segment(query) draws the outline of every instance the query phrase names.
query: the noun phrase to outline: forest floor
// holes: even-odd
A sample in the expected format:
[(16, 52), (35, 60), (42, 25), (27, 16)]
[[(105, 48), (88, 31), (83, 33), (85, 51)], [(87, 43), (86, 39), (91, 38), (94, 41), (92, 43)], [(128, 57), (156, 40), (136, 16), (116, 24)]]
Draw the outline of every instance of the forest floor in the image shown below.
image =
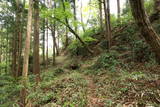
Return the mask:
[[(87, 106), (90, 107), (104, 107), (104, 103), (102, 98), (98, 98), (97, 95), (96, 89), (98, 88), (94, 82), (94, 81), (93, 77), (90, 76), (83, 73), (81, 73), (79, 72), (81, 77), (84, 79), (86, 80), (84, 81), (88, 81), (87, 85), (86, 89), (87, 87), (86, 97), (87, 95), (87, 102), (88, 102)], [(56, 67), (61, 68), (62, 66), (62, 69), (64, 65), (68, 63), (69, 63), (67, 59), (68, 59), (67, 56), (63, 55), (59, 55), (61, 56), (57, 56), (56, 59)], [(86, 69), (87, 67), (87, 65), (86, 64), (82, 64), (80, 70), (81, 68), (81, 71)], [(66, 70), (68, 71), (68, 69), (63, 69), (63, 70), (67, 71)], [(69, 71), (72, 72), (72, 70)]]
[[(47, 69), (47, 72), (43, 72), (41, 75), (42, 80), (38, 87), (34, 88), (30, 92), (29, 98), (33, 105), (39, 105), (43, 107), (159, 107), (160, 103), (160, 74), (159, 76), (160, 70), (160, 66), (155, 65), (151, 65), (137, 64), (133, 65), (134, 68), (128, 69), (118, 68), (116, 72), (105, 69), (93, 69), (92, 67), (96, 62), (99, 57), (91, 58), (87, 60), (83, 60), (78, 58), (74, 58), (68, 57), (64, 55), (56, 56), (56, 62), (55, 66), (53, 66)], [(76, 63), (78, 67), (73, 69), (72, 66)]]
[[(97, 107), (103, 107), (104, 106), (103, 101), (101, 98), (97, 98), (96, 91), (97, 87), (95, 83), (94, 82), (93, 77), (86, 75), (83, 73), (81, 73), (81, 75), (87, 82), (88, 80), (87, 89), (87, 96), (86, 94), (87, 98), (88, 106), (91, 107), (93, 107), (93, 105)], [(57, 67), (62, 67), (63, 64), (67, 63), (67, 57), (63, 55), (59, 56), (56, 58), (56, 60), (57, 65), (60, 65)], [(83, 68), (81, 66), (81, 71), (83, 69), (83, 71), (86, 66), (83, 65)]]

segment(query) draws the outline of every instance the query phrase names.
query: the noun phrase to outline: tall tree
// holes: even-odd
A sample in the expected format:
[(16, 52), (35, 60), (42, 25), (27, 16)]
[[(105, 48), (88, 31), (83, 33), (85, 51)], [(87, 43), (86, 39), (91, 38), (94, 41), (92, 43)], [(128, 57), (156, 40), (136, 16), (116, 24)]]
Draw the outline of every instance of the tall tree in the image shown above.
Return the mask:
[(53, 66), (55, 64), (56, 50), (56, 39), (55, 35), (56, 37), (55, 31), (56, 33), (56, 24), (55, 21), (51, 28), (52, 35), (53, 41), (53, 57), (52, 62), (53, 60)]
[(76, 0), (73, 0), (73, 11), (74, 15), (75, 27), (75, 31), (76, 33), (78, 29), (77, 28), (77, 14), (76, 10), (77, 12), (76, 7)]
[(42, 49), (42, 54), (44, 67), (46, 66), (46, 62), (45, 64), (46, 61), (45, 54), (45, 42), (46, 44), (45, 39), (45, 35), (46, 37), (45, 30), (45, 22), (46, 22), (44, 18), (43, 21), (43, 28), (42, 26), (43, 31), (42, 40), (43, 38)]
[[(84, 47), (86, 47), (87, 51), (92, 54), (93, 53), (88, 46), (79, 36), (71, 27), (69, 24), (68, 17), (65, 17), (65, 23), (59, 19), (55, 17), (54, 17), (56, 20), (63, 24), (68, 28), (71, 33), (73, 33), (74, 36), (81, 42)], [(61, 0), (64, 13), (66, 10), (66, 9), (65, 5), (64, 0)]]
[(85, 28), (83, 20), (83, 12), (82, 8), (83, 10), (83, 5), (82, 0), (81, 1), (81, 9), (80, 7), (81, 15), (81, 21), (83, 32), (85, 32)]
[[(14, 6), (15, 8), (16, 17), (15, 18), (15, 27), (16, 25), (15, 30), (16, 31), (13, 36), (14, 36), (13, 41), (12, 61), (12, 70), (14, 77), (18, 77), (20, 75), (21, 71), (21, 62), (22, 58), (21, 60), (22, 46), (22, 27), (24, 26), (20, 26), (23, 24), (21, 23), (23, 8), (24, 8), (23, 4), (24, 5), (20, 0), (15, 0), (15, 6)], [(14, 2), (12, 3), (14, 4)]]
[(117, 16), (119, 20), (120, 18), (120, 13), (121, 15), (120, 11), (121, 13), (120, 6), (120, 0), (117, 0)]
[(100, 25), (102, 31), (103, 29), (103, 21), (102, 8), (102, 0), (98, 0), (99, 4), (99, 15), (100, 19), (99, 17), (100, 21)]
[(65, 35), (65, 48), (66, 50), (69, 44), (68, 33), (68, 28), (66, 26)]
[(117, 0), (117, 14), (118, 20), (120, 18), (121, 14), (120, 1), (121, 0)]
[(130, 0), (131, 10), (132, 8), (132, 13), (135, 19), (140, 30), (142, 35), (145, 39), (147, 43), (151, 46), (152, 50), (156, 55), (157, 59), (157, 60), (160, 64), (160, 38), (153, 28), (150, 22), (147, 14), (146, 13), (144, 6), (144, 0)]
[(111, 30), (110, 17), (110, 0), (104, 0), (103, 2), (104, 6), (105, 18), (105, 35), (107, 42), (107, 49), (109, 50), (111, 46)]
[(47, 38), (46, 45), (47, 45), (46, 50), (46, 67), (48, 67), (48, 58), (49, 60), (48, 55), (48, 50), (49, 48), (48, 43), (49, 39), (48, 36), (49, 38), (48, 25), (48, 21), (47, 19), (47, 23), (46, 36), (46, 40)]
[(40, 23), (39, 18), (39, 0), (34, 0), (34, 43), (33, 58), (33, 71), (36, 76), (36, 82), (38, 83), (40, 80), (40, 69), (39, 54), (39, 21)]
[(25, 101), (26, 95), (26, 89), (28, 74), (28, 67), (29, 59), (30, 45), (30, 41), (32, 29), (32, 12), (33, 4), (33, 0), (29, 0), (29, 5), (28, 14), (27, 29), (27, 33), (25, 43), (25, 47), (23, 59), (23, 66), (22, 79), (23, 77), (22, 83), (24, 87), (21, 91), (21, 95), (22, 99), (21, 97), (21, 102), (23, 105), (25, 107), (26, 103), (26, 99)]

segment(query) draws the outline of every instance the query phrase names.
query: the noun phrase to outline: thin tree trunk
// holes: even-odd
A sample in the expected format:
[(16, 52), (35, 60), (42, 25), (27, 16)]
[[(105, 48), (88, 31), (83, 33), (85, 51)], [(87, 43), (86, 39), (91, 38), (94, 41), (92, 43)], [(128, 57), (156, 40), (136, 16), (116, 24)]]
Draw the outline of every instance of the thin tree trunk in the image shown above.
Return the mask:
[[(93, 54), (93, 53), (88, 46), (79, 36), (74, 30), (70, 27), (69, 22), (67, 17), (65, 17), (65, 23), (64, 23), (60, 20), (56, 18), (55, 19), (64, 24), (68, 27), (69, 31), (75, 35), (75, 36), (82, 44), (87, 50), (89, 53)], [(66, 6), (65, 8), (64, 0), (61, 0), (64, 12), (65, 10), (66, 12)]]
[(47, 27), (46, 31), (47, 29), (46, 35), (47, 39), (47, 43), (45, 44), (47, 44), (46, 55), (46, 67), (48, 67), (48, 35), (49, 37), (48, 30), (48, 19), (47, 21)]
[[(22, 70), (21, 62), (22, 60), (22, 31), (23, 27), (21, 21), (19, 21), (20, 26), (19, 24), (20, 28), (19, 29), (18, 42), (18, 60), (17, 58), (18, 64), (18, 69), (17, 67), (18, 72), (17, 70), (18, 74), (16, 75), (21, 76)], [(20, 20), (22, 17), (22, 12), (20, 15)]]
[(59, 27), (57, 25), (57, 45), (59, 52), (59, 56), (60, 54), (60, 36), (59, 31)]
[(12, 72), (15, 78), (16, 77), (17, 77), (21, 75), (21, 63), (22, 57), (21, 59), (22, 49), (22, 31), (23, 27), (21, 22), (23, 9), (24, 9), (24, 6), (20, 7), (22, 5), (24, 5), (20, 2), (22, 1), (16, 0), (16, 19), (15, 19), (16, 21), (15, 26), (16, 24), (15, 30), (16, 32), (14, 33), (13, 42), (12, 61)]
[(27, 34), (26, 36), (25, 47), (23, 59), (23, 66), (22, 79), (23, 77), (22, 82), (22, 84), (24, 87), (21, 91), (20, 95), (21, 93), (21, 104), (23, 104), (23, 107), (25, 107), (26, 103), (26, 102), (25, 98), (26, 100), (26, 96), (27, 92), (26, 94), (26, 89), (28, 74), (28, 67), (29, 59), (30, 45), (30, 41), (32, 29), (32, 15), (33, 1), (31, 0), (29, 0), (29, 7), (28, 14), (27, 29)]
[(52, 36), (53, 40), (53, 60), (52, 58), (53, 66), (55, 64), (55, 60), (56, 54), (55, 49), (56, 51), (56, 44), (55, 31), (55, 21), (53, 27), (51, 27)]
[(44, 65), (44, 69), (46, 67), (46, 63), (44, 62), (46, 62), (45, 57), (45, 35), (46, 37), (45, 32), (45, 18), (43, 21), (43, 40), (42, 53), (43, 61), (42, 61)]
[(120, 8), (120, 0), (117, 0), (117, 11), (118, 15), (117, 13), (118, 21), (120, 18), (120, 13), (121, 15), (120, 11), (121, 13)]
[(39, 0), (35, 0), (34, 3), (34, 43), (33, 58), (33, 71), (36, 76), (36, 82), (38, 83), (40, 80), (40, 69), (39, 54)]
[(100, 27), (102, 31), (103, 29), (103, 21), (102, 8), (102, 0), (98, 0), (99, 2), (99, 15), (100, 19), (99, 17), (100, 21)]
[(142, 35), (145, 39), (147, 43), (151, 46), (152, 50), (156, 55), (157, 59), (157, 60), (160, 64), (160, 38), (153, 28), (150, 22), (147, 14), (146, 13), (144, 6), (144, 1), (142, 0), (130, 0), (131, 10), (132, 8), (132, 13), (135, 19), (140, 30)]
[(9, 67), (8, 60), (9, 62), (8, 58), (8, 55), (9, 51), (8, 53), (9, 47), (9, 37), (8, 28), (8, 24), (6, 29), (8, 30), (6, 30), (7, 34), (6, 39), (6, 68), (5, 70), (7, 73), (8, 69), (8, 65)]
[[(74, 12), (73, 10), (74, 14), (74, 21), (77, 22), (77, 17), (76, 8), (76, 0), (73, 0), (73, 6)], [(75, 30), (76, 34), (78, 29), (77, 28), (77, 23), (75, 25)]]
[(12, 73), (15, 78), (17, 77), (17, 63), (16, 65), (17, 59), (17, 48), (16, 43), (17, 37), (16, 33), (13, 34), (12, 47), (13, 45), (12, 52)]
[(17, 48), (16, 52), (17, 50), (16, 55), (17, 55), (16, 58), (17, 56), (16, 65), (17, 69), (16, 70), (16, 76), (17, 78), (20, 74), (21, 70), (20, 64), (22, 63), (20, 63), (21, 59), (21, 50), (22, 48), (21, 47), (22, 43), (21, 45), (22, 41), (22, 37), (21, 26), (21, 21), (22, 9), (20, 8), (20, 4), (21, 4), (19, 0), (16, 0), (17, 4), (16, 20), (16, 25), (17, 23), (16, 30), (17, 34), (18, 38), (17, 36), (17, 41), (16, 46), (17, 44), (16, 48), (17, 46), (16, 50)]
[[(2, 62), (2, 36), (0, 36), (0, 65)], [(1, 71), (1, 66), (0, 68), (0, 73)], [(2, 31), (1, 29), (3, 28), (0, 29)]]
[(66, 27), (65, 40), (65, 50), (67, 48), (69, 44), (68, 37), (68, 28)]
[[(105, 29), (105, 35), (107, 42), (107, 46), (108, 52), (111, 46), (111, 31), (110, 18), (110, 7), (109, 0), (107, 0), (107, 2), (106, 1), (106, 0), (103, 1), (104, 6), (105, 18), (105, 27), (106, 31)], [(107, 3), (107, 5), (105, 4)]]
[(80, 8), (81, 12), (81, 21), (83, 32), (85, 32), (85, 28), (83, 20), (83, 12), (82, 14), (83, 10), (82, 11), (83, 7), (82, 0), (81, 1), (81, 10)]
[(54, 38), (56, 39), (55, 42), (56, 54), (58, 57), (59, 55), (59, 50), (57, 41), (57, 37)]

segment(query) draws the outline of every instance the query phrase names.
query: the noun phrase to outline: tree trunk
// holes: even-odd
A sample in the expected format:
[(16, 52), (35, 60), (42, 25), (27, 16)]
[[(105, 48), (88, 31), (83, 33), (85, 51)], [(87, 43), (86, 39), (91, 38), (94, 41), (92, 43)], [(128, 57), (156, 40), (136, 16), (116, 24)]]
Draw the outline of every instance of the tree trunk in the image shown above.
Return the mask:
[(120, 18), (120, 13), (121, 15), (120, 11), (121, 13), (120, 6), (120, 0), (117, 0), (117, 13), (118, 21)]
[(45, 32), (45, 18), (43, 21), (43, 41), (42, 45), (43, 43), (42, 49), (42, 53), (43, 61), (42, 61), (44, 65), (44, 69), (46, 66), (45, 53), (45, 35), (46, 37)]
[(82, 0), (81, 1), (81, 10), (80, 8), (81, 12), (81, 21), (83, 32), (85, 32), (85, 28), (83, 20), (83, 12), (82, 14), (83, 10), (82, 11), (83, 7)]
[[(2, 50), (1, 41), (1, 37), (0, 39), (0, 64), (2, 61)], [(1, 68), (0, 67), (0, 69), (1, 69)]]
[(46, 37), (47, 41), (47, 45), (46, 54), (46, 67), (48, 67), (48, 35), (49, 37), (48, 30), (48, 19), (47, 21), (47, 27), (46, 31), (47, 29), (46, 35), (47, 39)]
[[(56, 18), (54, 19), (56, 19), (60, 22), (66, 25), (66, 26), (69, 30), (69, 31), (75, 35), (75, 36), (82, 44), (87, 50), (89, 53), (93, 54), (93, 53), (88, 46), (79, 36), (71, 27), (69, 24), (68, 18), (66, 16), (65, 19), (65, 23), (64, 23), (60, 20)], [(65, 8), (64, 0), (61, 0), (64, 12), (66, 11), (66, 6)]]
[(59, 31), (59, 27), (57, 25), (57, 45), (59, 52), (59, 56), (60, 54), (60, 36)]
[(56, 40), (55, 41), (56, 55), (59, 56), (59, 48), (58, 47), (57, 38), (55, 37)]
[(151, 47), (153, 51), (156, 55), (158, 63), (160, 63), (160, 38), (157, 34), (153, 28), (151, 24), (144, 8), (144, 1), (142, 0), (130, 0), (130, 4), (132, 9), (132, 13), (135, 19), (140, 30), (142, 35), (145, 39), (146, 41)]
[[(103, 4), (104, 4), (105, 20), (105, 35), (107, 43), (107, 46), (108, 52), (111, 46), (111, 31), (110, 18), (110, 7), (109, 0), (107, 0), (107, 1), (106, 3), (106, 0), (104, 0)], [(107, 3), (107, 5), (105, 4)]]
[(36, 76), (36, 82), (38, 83), (40, 80), (40, 69), (39, 54), (39, 0), (35, 0), (34, 3), (34, 43), (33, 58), (33, 71)]
[(75, 26), (75, 31), (77, 34), (77, 29), (78, 31), (77, 26), (77, 19), (76, 6), (76, 0), (73, 0), (73, 6), (74, 18), (75, 23), (76, 21)]
[(99, 12), (100, 16), (99, 14), (100, 20), (100, 27), (102, 31), (103, 29), (103, 21), (102, 8), (102, 0), (98, 0), (99, 2)]
[(65, 37), (65, 48), (66, 50), (69, 44), (68, 35), (68, 28), (66, 26)]
[(15, 26), (16, 24), (15, 31), (16, 31), (14, 35), (13, 42), (13, 51), (12, 55), (13, 53), (12, 60), (12, 72), (15, 78), (16, 77), (17, 77), (21, 75), (21, 67), (22, 69), (21, 65), (21, 63), (22, 57), (21, 59), (22, 49), (22, 30), (23, 28), (21, 20), (22, 18), (22, 14), (24, 6), (22, 8), (21, 5), (24, 5), (20, 2), (22, 1), (16, 0), (16, 17)]
[(55, 63), (56, 51), (55, 52), (56, 48), (56, 44), (55, 31), (55, 21), (54, 24), (51, 30), (52, 34), (53, 42), (53, 57), (52, 62), (53, 60), (53, 66)]
[(26, 89), (28, 74), (28, 65), (29, 59), (30, 45), (30, 41), (32, 29), (32, 10), (33, 6), (32, 8), (33, 3), (32, 0), (29, 0), (29, 7), (28, 14), (27, 29), (27, 33), (25, 43), (25, 49), (24, 47), (25, 51), (24, 49), (23, 63), (23, 67), (22, 78), (23, 78), (22, 80), (22, 84), (24, 87), (21, 91), (20, 95), (21, 93), (21, 104), (23, 104), (23, 107), (25, 107), (26, 103), (26, 102), (25, 98), (26, 100), (26, 96), (27, 92), (26, 94)]

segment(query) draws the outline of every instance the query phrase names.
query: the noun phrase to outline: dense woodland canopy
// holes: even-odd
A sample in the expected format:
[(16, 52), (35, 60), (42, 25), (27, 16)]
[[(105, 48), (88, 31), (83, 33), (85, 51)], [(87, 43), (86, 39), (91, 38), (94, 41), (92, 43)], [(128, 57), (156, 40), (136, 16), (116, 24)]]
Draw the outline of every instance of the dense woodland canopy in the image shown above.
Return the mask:
[[(160, 24), (160, 0), (115, 0), (114, 5), (111, 0), (0, 0), (0, 107), (83, 107), (160, 107)], [(117, 12), (112, 12), (115, 8)]]

